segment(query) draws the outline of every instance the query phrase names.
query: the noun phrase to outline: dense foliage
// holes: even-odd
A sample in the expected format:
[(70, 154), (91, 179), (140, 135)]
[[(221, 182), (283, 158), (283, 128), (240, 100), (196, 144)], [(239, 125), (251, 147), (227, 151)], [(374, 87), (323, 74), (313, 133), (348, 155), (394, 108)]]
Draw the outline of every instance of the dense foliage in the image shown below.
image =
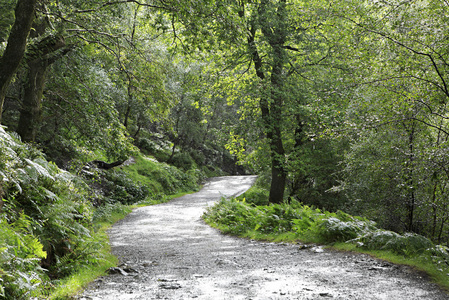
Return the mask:
[(101, 258), (95, 255), (98, 245), (91, 233), (92, 215), (93, 211), (88, 199), (87, 187), (80, 179), (68, 172), (61, 170), (55, 165), (46, 161), (42, 153), (17, 141), (0, 128), (1, 157), (2, 199), (1, 223), (2, 242), (0, 268), (1, 272), (1, 295), (7, 299), (24, 299), (29, 297), (36, 288), (49, 282), (48, 278), (56, 278), (69, 274), (78, 267), (92, 263)]
[[(289, 230), (297, 215), (297, 202), (322, 211), (343, 212), (373, 219), (382, 229), (412, 237), (418, 234), (437, 244), (449, 246), (448, 125), (449, 72), (448, 21), (449, 6), (447, 1), (297, 0), (148, 0), (142, 1), (4, 0), (0, 5), (0, 121), (7, 131), (0, 134), (0, 227), (5, 231), (0, 250), (2, 262), (10, 261), (11, 255), (17, 255), (16, 265), (3, 264), (0, 294), (17, 293), (14, 297), (28, 297), (31, 290), (46, 281), (45, 276), (56, 278), (69, 274), (78, 262), (99, 259), (82, 249), (95, 249), (97, 242), (91, 235), (93, 216), (103, 218), (117, 207), (138, 202), (158, 201), (167, 194), (194, 189), (203, 178), (216, 175), (254, 173), (259, 175), (259, 185), (245, 198), (262, 207), (258, 213), (280, 217), (249, 227), (276, 231)], [(113, 170), (89, 169), (93, 161), (122, 162), (133, 156), (137, 164)], [(248, 221), (260, 218), (252, 209), (247, 211)], [(232, 203), (231, 208), (240, 211), (241, 203)], [(229, 230), (241, 230), (235, 221)], [(221, 213), (231, 216), (232, 210)]]

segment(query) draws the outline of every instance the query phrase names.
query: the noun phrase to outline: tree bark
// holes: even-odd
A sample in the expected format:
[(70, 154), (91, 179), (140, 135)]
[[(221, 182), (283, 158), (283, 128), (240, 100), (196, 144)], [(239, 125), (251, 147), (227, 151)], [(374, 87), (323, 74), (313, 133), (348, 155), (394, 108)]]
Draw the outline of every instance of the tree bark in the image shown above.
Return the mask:
[[(271, 48), (271, 66), (270, 89), (270, 101), (267, 99), (261, 101), (262, 117), (265, 123), (267, 137), (270, 143), (271, 155), (271, 167), (272, 179), (270, 188), (269, 203), (279, 203), (283, 202), (287, 175), (284, 165), (285, 161), (285, 151), (282, 136), (282, 119), (284, 79), (284, 66), (286, 59), (285, 51), (282, 47), (286, 40), (286, 36), (287, 32), (285, 20), (285, 7), (286, 3), (285, 0), (279, 2), (276, 8), (276, 14), (273, 15), (269, 8), (270, 1), (264, 0), (261, 4), (259, 12), (262, 32), (266, 38)], [(273, 22), (277, 25), (272, 27)]]
[(283, 202), (287, 174), (284, 167), (285, 153), (282, 137), (282, 124), (281, 126), (283, 100), (281, 91), (283, 83), (282, 82), (282, 72), (283, 68), (281, 62), (274, 65), (272, 69), (271, 80), (271, 89), (272, 87), (271, 100), (272, 104), (270, 108), (270, 114), (265, 116), (267, 131), (267, 136), (269, 140), (271, 149), (271, 157), (272, 161), (271, 164), (272, 180), (270, 189), (269, 200), (270, 203), (279, 203)]
[(7, 90), (12, 78), (17, 70), (24, 55), (27, 43), (27, 38), (31, 29), (35, 15), (35, 12), (37, 0), (18, 0), (15, 10), (15, 21), (11, 29), (6, 48), (3, 55), (0, 59), (0, 124), (2, 119), (3, 105)]
[(35, 142), (36, 135), (41, 118), (41, 103), (45, 81), (48, 66), (48, 62), (37, 59), (32, 61), (28, 62), (28, 66), (29, 70), (24, 88), (24, 96), (18, 125), (17, 132), (21, 137), (23, 142)]
[[(282, 45), (285, 41), (286, 32), (284, 27), (285, 1), (282, 1), (277, 11), (276, 20), (281, 26), (272, 31), (268, 17), (269, 13), (267, 8), (269, 1), (265, 0), (261, 2), (258, 12), (260, 17), (259, 20), (263, 35), (266, 37), (272, 50), (272, 56), (270, 84), (270, 94), (261, 96), (259, 104), (261, 111), (266, 136), (270, 145), (271, 171), (272, 176), (271, 180), (269, 198), (269, 203), (283, 203), (287, 174), (284, 167), (285, 153), (282, 137), (282, 115), (283, 97), (282, 92), (284, 79), (283, 74), (285, 55)], [(247, 45), (252, 59), (257, 77), (265, 82), (266, 77), (263, 69), (264, 64), (255, 43), (256, 31), (257, 27), (253, 22), (248, 29)], [(244, 7), (238, 15), (244, 18)]]
[(408, 161), (405, 165), (408, 167), (407, 174), (407, 184), (410, 190), (408, 198), (407, 209), (408, 210), (407, 215), (407, 230), (411, 232), (415, 232), (414, 219), (414, 215), (416, 203), (415, 194), (414, 173), (415, 165), (414, 167), (415, 153), (414, 149), (415, 129), (415, 122), (412, 122), (411, 128), (409, 134), (409, 156)]
[(27, 62), (28, 72), (26, 82), (24, 88), (24, 95), (17, 132), (21, 137), (23, 142), (34, 142), (41, 120), (41, 107), (43, 92), (45, 84), (48, 67), (58, 59), (68, 52), (71, 48), (65, 48), (62, 52), (54, 53), (58, 50), (66, 46), (62, 37), (55, 37), (51, 36), (42, 40), (37, 46), (29, 55)]

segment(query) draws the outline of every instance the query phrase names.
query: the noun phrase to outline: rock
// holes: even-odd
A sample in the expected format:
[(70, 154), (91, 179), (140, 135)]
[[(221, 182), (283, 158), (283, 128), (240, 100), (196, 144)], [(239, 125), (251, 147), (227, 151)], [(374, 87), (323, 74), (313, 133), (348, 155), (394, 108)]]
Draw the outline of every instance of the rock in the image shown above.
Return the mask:
[(121, 275), (126, 276), (129, 274), (122, 269), (123, 268), (117, 267), (112, 267), (107, 270), (107, 274), (108, 274), (112, 275), (117, 274)]
[(139, 273), (138, 271), (131, 267), (125, 264), (121, 264), (120, 266), (119, 264), (119, 268), (120, 268), (127, 273)]
[(324, 297), (333, 297), (332, 294), (325, 292), (321, 293), (319, 293), (319, 296)]
[(177, 283), (162, 283), (164, 284), (160, 284), (159, 287), (163, 289), (180, 289), (181, 287), (181, 285)]
[(323, 253), (324, 251), (323, 246), (317, 246), (312, 248), (311, 247), (311, 251), (315, 253)]
[(158, 263), (154, 261), (147, 261), (149, 262), (144, 262), (142, 265), (143, 267), (147, 267), (156, 266), (158, 265)]
[(311, 245), (303, 244), (301, 245), (299, 245), (298, 248), (299, 250), (303, 250), (308, 249), (312, 247)]

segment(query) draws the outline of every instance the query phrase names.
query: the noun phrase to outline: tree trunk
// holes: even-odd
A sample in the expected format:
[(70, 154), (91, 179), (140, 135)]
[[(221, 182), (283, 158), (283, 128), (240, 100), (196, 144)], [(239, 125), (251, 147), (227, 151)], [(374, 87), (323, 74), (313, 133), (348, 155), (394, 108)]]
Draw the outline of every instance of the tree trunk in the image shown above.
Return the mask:
[(124, 117), (124, 122), (123, 124), (126, 129), (128, 129), (128, 122), (131, 110), (130, 101), (131, 101), (128, 97), (128, 102), (126, 111)]
[(415, 168), (414, 163), (415, 155), (414, 150), (415, 128), (415, 122), (412, 122), (411, 127), (409, 134), (409, 155), (407, 163), (406, 161), (406, 166), (408, 169), (406, 174), (407, 178), (406, 181), (408, 189), (410, 190), (406, 206), (407, 206), (407, 231), (414, 232), (416, 229), (414, 225), (414, 215), (416, 203), (415, 194), (415, 189), (414, 170)]
[(24, 142), (34, 142), (41, 120), (41, 111), (43, 91), (44, 89), (48, 67), (58, 59), (68, 52), (71, 48), (65, 48), (62, 52), (54, 53), (58, 50), (64, 47), (65, 43), (62, 37), (55, 37), (51, 36), (42, 40), (37, 46), (37, 49), (33, 49), (34, 52), (31, 52), (27, 61), (28, 70), (26, 82), (24, 88), (24, 95), (17, 132), (21, 137)]
[[(257, 28), (260, 27), (271, 48), (271, 64), (270, 93), (266, 95), (261, 94), (259, 105), (260, 106), (265, 133), (270, 146), (271, 168), (272, 177), (271, 182), (269, 198), (269, 203), (280, 203), (283, 201), (287, 175), (284, 165), (285, 155), (285, 151), (282, 138), (282, 117), (284, 77), (283, 72), (286, 59), (285, 51), (282, 47), (286, 39), (286, 31), (285, 12), (286, 1), (282, 0), (275, 9), (276, 14), (272, 15), (273, 7), (271, 2), (267, 0), (262, 0), (260, 4), (258, 12), (258, 25), (255, 24), (255, 18), (250, 24), (248, 29), (247, 44), (254, 66), (256, 75), (261, 81), (265, 81), (264, 64), (258, 50), (255, 42), (257, 33)], [(239, 13), (240, 18), (245, 17), (243, 4)], [(274, 22), (279, 26), (272, 27)]]
[(272, 180), (270, 189), (269, 202), (272, 203), (279, 203), (283, 202), (287, 174), (284, 167), (285, 153), (282, 137), (282, 112), (283, 100), (281, 91), (282, 87), (282, 71), (283, 69), (281, 64), (276, 64), (272, 69), (271, 81), (272, 95), (272, 104), (270, 108), (270, 114), (265, 116), (267, 131), (267, 136), (270, 142), (272, 165), (271, 164)]
[[(282, 203), (283, 201), (287, 175), (284, 165), (285, 161), (285, 150), (283, 145), (282, 132), (282, 114), (284, 98), (283, 88), (285, 79), (284, 70), (284, 65), (286, 61), (286, 55), (285, 51), (282, 47), (285, 42), (287, 32), (285, 18), (286, 13), (285, 8), (285, 0), (279, 2), (276, 7), (276, 14), (272, 16), (272, 12), (268, 7), (271, 2), (264, 0), (261, 4), (259, 13), (261, 13), (261, 29), (263, 34), (267, 39), (272, 51), (270, 87), (271, 91), (270, 96), (270, 101), (263, 101), (262, 115), (265, 123), (267, 136), (270, 144), (271, 152), (271, 166), (272, 180), (270, 189), (269, 200), (270, 203)], [(277, 25), (272, 28), (272, 21)]]
[(24, 55), (28, 37), (34, 18), (37, 0), (18, 0), (15, 10), (15, 21), (11, 29), (6, 48), (3, 55), (0, 59), (0, 124), (2, 119), (3, 105), (8, 87)]
[(24, 96), (18, 125), (17, 132), (21, 137), (23, 142), (34, 142), (36, 137), (37, 131), (40, 124), (41, 116), (41, 103), (48, 65), (47, 61), (38, 59), (28, 62), (29, 69), (26, 82), (24, 88)]

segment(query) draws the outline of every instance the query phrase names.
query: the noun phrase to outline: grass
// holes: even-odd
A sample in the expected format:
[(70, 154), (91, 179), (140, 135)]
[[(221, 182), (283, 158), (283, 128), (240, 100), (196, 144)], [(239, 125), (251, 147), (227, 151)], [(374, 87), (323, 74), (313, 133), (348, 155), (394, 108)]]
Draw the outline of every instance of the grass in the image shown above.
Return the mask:
[(198, 182), (202, 180), (203, 175), (200, 171), (190, 170), (185, 172), (165, 163), (159, 163), (153, 158), (141, 155), (135, 158), (135, 163), (124, 167), (121, 169), (135, 182), (145, 186), (150, 190), (150, 196), (148, 197), (158, 200), (159, 197), (167, 195), (173, 195), (182, 192), (196, 191), (198, 186)]
[(151, 189), (153, 193), (153, 195), (162, 192), (163, 188), (161, 184), (150, 175), (154, 172), (157, 172), (160, 168), (160, 164), (156, 160), (149, 157), (141, 156), (137, 156), (135, 159), (135, 163), (122, 168), (129, 176), (134, 182), (139, 182), (144, 185)]

